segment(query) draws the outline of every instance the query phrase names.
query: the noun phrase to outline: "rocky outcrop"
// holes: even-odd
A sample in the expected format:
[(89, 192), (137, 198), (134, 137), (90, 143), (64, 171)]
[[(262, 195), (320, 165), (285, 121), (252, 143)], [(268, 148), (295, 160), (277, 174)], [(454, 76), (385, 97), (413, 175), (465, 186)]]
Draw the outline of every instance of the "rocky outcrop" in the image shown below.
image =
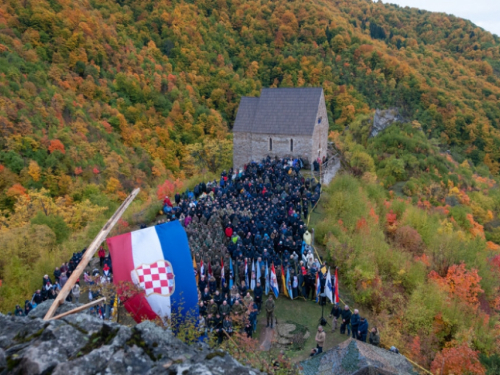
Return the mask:
[(374, 137), (395, 122), (404, 122), (406, 121), (400, 113), (397, 108), (389, 108), (391, 109), (383, 110), (377, 109), (375, 113), (374, 118), (373, 125), (371, 130), (370, 137)]
[[(163, 329), (148, 321), (133, 327), (129, 327), (110, 322), (105, 322), (86, 314), (74, 314), (61, 319), (48, 322), (41, 319), (51, 304), (46, 302), (37, 307), (28, 317), (20, 317), (0, 315), (0, 374), (50, 374), (54, 375), (115, 374), (243, 374), (253, 375), (261, 372), (243, 366), (225, 352), (212, 350), (205, 344), (187, 345), (175, 337), (170, 331)], [(76, 305), (64, 304), (64, 310), (72, 309)]]

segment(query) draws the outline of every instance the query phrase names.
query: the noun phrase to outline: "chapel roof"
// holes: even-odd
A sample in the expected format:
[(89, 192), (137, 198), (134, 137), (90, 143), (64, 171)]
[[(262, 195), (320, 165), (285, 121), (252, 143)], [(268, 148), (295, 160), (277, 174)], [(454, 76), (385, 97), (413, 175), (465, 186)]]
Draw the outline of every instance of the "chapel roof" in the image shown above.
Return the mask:
[(262, 88), (260, 97), (242, 97), (240, 103), (232, 132), (241, 132), (282, 135), (312, 135), (317, 122), (316, 118), (323, 90), (320, 86), (319, 88)]

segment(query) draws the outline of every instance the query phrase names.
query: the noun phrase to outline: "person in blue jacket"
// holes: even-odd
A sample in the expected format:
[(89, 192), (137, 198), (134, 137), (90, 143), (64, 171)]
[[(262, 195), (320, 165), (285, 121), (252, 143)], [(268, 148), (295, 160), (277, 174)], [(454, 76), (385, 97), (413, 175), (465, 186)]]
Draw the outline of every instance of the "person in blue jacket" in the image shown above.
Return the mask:
[(369, 325), (367, 320), (363, 317), (360, 318), (360, 323), (358, 327), (358, 333), (357, 331), (358, 336), (358, 340), (363, 341), (361, 342), (366, 342), (366, 340), (368, 332)]

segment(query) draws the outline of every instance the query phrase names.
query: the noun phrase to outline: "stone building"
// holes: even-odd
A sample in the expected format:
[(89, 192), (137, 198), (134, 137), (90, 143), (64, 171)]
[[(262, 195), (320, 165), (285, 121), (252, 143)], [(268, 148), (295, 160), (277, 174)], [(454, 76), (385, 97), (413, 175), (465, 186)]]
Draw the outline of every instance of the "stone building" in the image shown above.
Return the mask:
[(322, 88), (266, 88), (261, 91), (260, 97), (242, 97), (239, 106), (233, 129), (233, 163), (234, 167), (240, 167), (252, 160), (257, 161), (269, 155), (281, 157), (291, 156), (300, 157), (311, 162), (318, 157), (322, 158), (327, 155), (328, 119), (323, 90)]

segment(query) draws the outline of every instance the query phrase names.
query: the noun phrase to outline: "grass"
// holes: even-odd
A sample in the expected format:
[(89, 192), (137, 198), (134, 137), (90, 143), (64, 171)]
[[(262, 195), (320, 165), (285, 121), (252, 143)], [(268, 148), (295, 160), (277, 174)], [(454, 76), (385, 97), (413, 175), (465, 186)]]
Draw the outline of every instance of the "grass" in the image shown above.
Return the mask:
[[(275, 311), (275, 316), (279, 324), (290, 323), (296, 323), (307, 328), (310, 333), (309, 337), (306, 341), (304, 349), (300, 351), (294, 351), (290, 350), (286, 351), (287, 357), (296, 362), (306, 359), (309, 355), (312, 348), (316, 347), (315, 336), (318, 326), (318, 322), (321, 317), (321, 306), (310, 300), (306, 301), (299, 299), (292, 300), (281, 296), (275, 302), (276, 306)], [(328, 322), (328, 326), (325, 326), (326, 340), (324, 350), (331, 349), (348, 338), (348, 335), (340, 335), (339, 330), (340, 325), (338, 324), (337, 329), (335, 333), (331, 333), (331, 320), (328, 316), (332, 307), (329, 303), (324, 309), (324, 315)], [(258, 321), (257, 333), (255, 337), (259, 337), (266, 325), (266, 313), (263, 311), (259, 314)]]

